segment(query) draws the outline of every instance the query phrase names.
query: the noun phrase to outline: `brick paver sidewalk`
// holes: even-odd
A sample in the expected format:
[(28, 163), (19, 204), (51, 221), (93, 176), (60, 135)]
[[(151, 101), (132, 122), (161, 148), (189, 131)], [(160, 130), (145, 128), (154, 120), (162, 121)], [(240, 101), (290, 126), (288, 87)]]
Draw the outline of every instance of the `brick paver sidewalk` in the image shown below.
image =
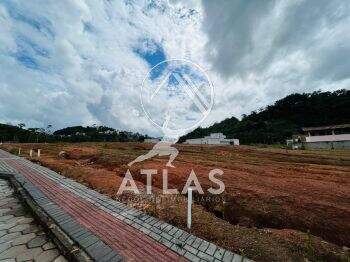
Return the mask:
[[(242, 261), (242, 257), (192, 235), (169, 224), (147, 215), (138, 210), (129, 207), (117, 201), (111, 199), (72, 180), (66, 178), (44, 167), (34, 164), (29, 161), (0, 150), (0, 173), (13, 173), (19, 182), (28, 186), (29, 191), (36, 190), (44, 195), (39, 200), (45, 196), (48, 200), (39, 201), (60, 226), (75, 240), (77, 245), (81, 247), (96, 260), (103, 261), (118, 261), (122, 260), (133, 261), (183, 261), (187, 260), (194, 261)], [(51, 204), (55, 204), (58, 208), (47, 208)]]

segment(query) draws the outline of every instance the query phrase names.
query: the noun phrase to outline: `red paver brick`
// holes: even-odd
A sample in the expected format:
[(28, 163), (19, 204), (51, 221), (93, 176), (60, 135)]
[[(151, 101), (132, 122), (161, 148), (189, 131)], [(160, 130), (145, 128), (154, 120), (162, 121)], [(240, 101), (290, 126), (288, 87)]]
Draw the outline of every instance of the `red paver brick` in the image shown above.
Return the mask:
[(184, 261), (184, 259), (160, 243), (148, 236), (105, 211), (100, 209), (96, 206), (46, 177), (34, 169), (24, 165), (15, 160), (7, 160), (7, 162), (30, 181), (52, 201), (57, 204), (81, 224), (98, 236), (113, 249), (130, 261)]

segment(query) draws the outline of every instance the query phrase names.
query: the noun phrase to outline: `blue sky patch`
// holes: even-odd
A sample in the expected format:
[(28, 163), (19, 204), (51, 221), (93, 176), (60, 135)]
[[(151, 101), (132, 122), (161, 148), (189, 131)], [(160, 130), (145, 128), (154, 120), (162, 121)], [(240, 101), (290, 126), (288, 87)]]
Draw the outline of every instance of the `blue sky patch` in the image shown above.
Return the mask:
[(83, 22), (84, 30), (84, 32), (91, 32), (89, 33), (93, 32), (93, 25), (89, 22)]
[(22, 51), (29, 52), (27, 53), (31, 53), (34, 55), (42, 56), (47, 58), (49, 55), (49, 51), (46, 49), (33, 42), (33, 41), (22, 35), (18, 35), (16, 39), (17, 48)]
[(5, 1), (4, 3), (6, 7), (8, 10), (10, 16), (15, 20), (25, 23), (42, 33), (53, 38), (55, 35), (52, 29), (52, 25), (50, 21), (43, 17), (37, 17), (33, 18), (28, 15), (26, 15), (20, 10), (10, 1)]
[[(167, 59), (164, 51), (163, 47), (159, 44), (150, 39), (144, 39), (137, 48), (135, 48), (132, 50), (149, 64), (150, 68), (152, 68), (161, 62), (165, 61)], [(158, 77), (159, 77), (166, 67), (166, 63), (164, 63), (164, 67), (162, 64), (157, 70), (153, 70), (150, 77), (151, 79), (152, 80)]]
[(21, 51), (19, 53), (18, 51), (15, 55), (16, 60), (24, 66), (31, 69), (37, 70), (39, 67), (37, 63), (33, 57), (31, 57), (28, 53)]

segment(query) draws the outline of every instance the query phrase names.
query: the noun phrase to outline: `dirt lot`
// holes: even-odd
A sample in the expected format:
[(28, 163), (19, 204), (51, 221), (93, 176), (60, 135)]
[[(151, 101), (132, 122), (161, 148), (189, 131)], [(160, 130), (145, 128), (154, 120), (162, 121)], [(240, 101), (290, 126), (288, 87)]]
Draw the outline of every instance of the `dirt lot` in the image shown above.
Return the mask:
[[(177, 145), (180, 153), (174, 163), (175, 168), (168, 168), (169, 176), (169, 187), (177, 188), (181, 191), (192, 169), (198, 177), (205, 192), (205, 197), (197, 196), (194, 211), (194, 221), (192, 233), (258, 261), (302, 261), (306, 258), (313, 261), (350, 261), (348, 248), (350, 244), (350, 151), (289, 151), (280, 149), (260, 148), (243, 146), (237, 147), (220, 147)], [(127, 169), (127, 163), (150, 149), (152, 145), (133, 143), (82, 143), (78, 144), (7, 144), (0, 146), (16, 154), (21, 146), (22, 155), (28, 156), (29, 149), (41, 148), (42, 154), (41, 159), (33, 159), (63, 174), (111, 196), (116, 198), (116, 193)], [(144, 194), (137, 198), (128, 195), (121, 196), (120, 200), (159, 217), (182, 228), (186, 227), (185, 198), (181, 197), (176, 199), (158, 194), (158, 204), (154, 205), (154, 200)], [(130, 170), (140, 190), (145, 190), (145, 177), (140, 174), (140, 168), (158, 169), (158, 174), (153, 177), (153, 185), (157, 188), (155, 192), (159, 193), (162, 186), (162, 171), (167, 161), (166, 157), (157, 157), (139, 164), (135, 164)], [(207, 194), (207, 189), (214, 185), (208, 178), (209, 171), (218, 167), (225, 172), (221, 179), (225, 184), (225, 192), (219, 197)], [(64, 157), (57, 156), (61, 150), (67, 152)]]

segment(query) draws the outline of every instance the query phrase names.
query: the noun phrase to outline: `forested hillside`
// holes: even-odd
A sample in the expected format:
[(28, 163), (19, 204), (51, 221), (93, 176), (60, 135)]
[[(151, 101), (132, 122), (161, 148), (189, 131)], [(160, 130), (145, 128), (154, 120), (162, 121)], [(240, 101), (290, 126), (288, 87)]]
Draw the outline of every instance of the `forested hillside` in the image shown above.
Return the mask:
[(180, 139), (180, 141), (186, 141), (184, 139), (201, 137), (216, 132), (221, 132), (231, 138), (239, 138), (241, 143), (247, 144), (256, 143), (272, 144), (273, 143), (284, 143), (285, 139), (296, 133), (300, 132), (301, 127), (350, 123), (350, 91), (345, 89), (332, 92), (322, 92), (318, 91), (312, 93), (292, 94), (259, 111), (254, 111), (247, 115), (243, 115), (242, 120), (238, 121), (235, 117), (230, 118), (206, 128), (198, 128)]
[(72, 142), (95, 141), (95, 142), (102, 141), (117, 141), (121, 142), (134, 141), (143, 141), (145, 137), (139, 133), (135, 133), (124, 131), (120, 131), (109, 127), (103, 126), (89, 126), (85, 127), (81, 126), (72, 126), (74, 127), (69, 127), (55, 131), (53, 134), (56, 140), (63, 141)]
[(19, 126), (14, 126), (7, 124), (0, 124), (0, 142), (8, 141), (23, 142), (28, 141), (32, 142), (38, 138), (34, 135), (34, 133), (29, 130), (23, 129), (22, 126), (18, 127)]
[[(278, 143), (284, 143), (285, 139), (294, 134), (299, 132), (301, 127), (350, 123), (350, 90), (340, 90), (333, 92), (318, 92), (298, 94), (292, 94), (259, 111), (254, 111), (247, 115), (243, 115), (241, 122), (235, 117), (228, 118), (207, 128), (198, 128), (180, 139), (180, 143), (186, 140), (184, 139), (202, 137), (211, 133), (220, 132), (224, 133), (228, 138), (239, 138), (242, 144), (261, 143), (267, 144)], [(68, 127), (54, 132), (50, 131), (50, 124), (47, 129), (39, 128), (31, 128), (25, 129), (24, 123), (17, 126), (6, 124), (0, 124), (0, 141), (33, 142), (47, 142), (62, 141), (71, 142), (94, 141), (142, 141), (146, 137), (141, 134), (115, 130), (115, 129), (103, 126), (89, 126), (85, 127), (81, 126)]]
[(58, 142), (62, 141), (67, 142), (84, 142), (115, 141), (123, 142), (132, 141), (143, 141), (146, 136), (136, 133), (124, 131), (119, 131), (109, 127), (101, 126), (86, 126), (88, 127), (78, 126), (69, 127), (58, 130), (52, 133), (49, 128), (45, 129), (41, 128), (31, 128), (25, 129), (25, 124), (19, 124), (17, 127), (9, 124), (0, 124), (0, 142), (19, 142), (23, 143), (44, 142)]

